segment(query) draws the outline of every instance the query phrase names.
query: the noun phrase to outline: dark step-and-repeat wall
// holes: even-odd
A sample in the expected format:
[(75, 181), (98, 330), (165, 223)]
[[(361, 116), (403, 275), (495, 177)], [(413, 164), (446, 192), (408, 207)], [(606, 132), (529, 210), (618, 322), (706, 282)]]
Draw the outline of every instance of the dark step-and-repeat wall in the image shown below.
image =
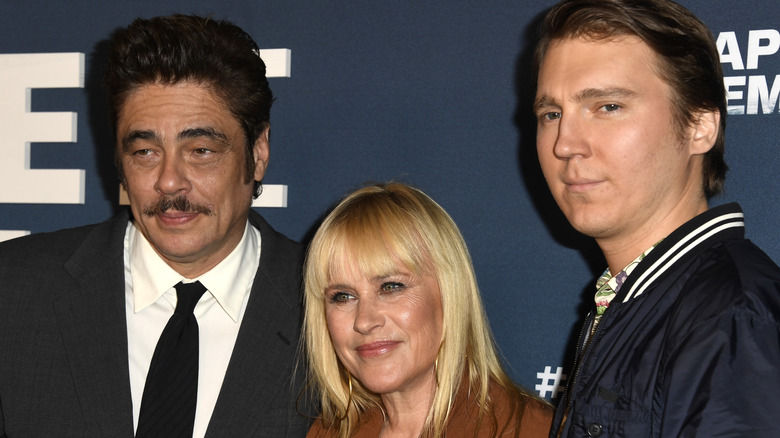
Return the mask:
[[(557, 385), (564, 384), (572, 341), (592, 298), (593, 282), (606, 265), (594, 243), (572, 231), (551, 199), (535, 158), (535, 125), (527, 101), (535, 86), (530, 78), (529, 50), (540, 15), (554, 3), (550, 0), (432, 1), (127, 0), (99, 2), (91, 0), (0, 1), (0, 239), (103, 221), (123, 208), (112, 160), (112, 143), (100, 84), (109, 34), (134, 18), (175, 13), (195, 13), (231, 20), (249, 32), (260, 45), (276, 100), (272, 112), (271, 158), (263, 195), (256, 207), (278, 230), (299, 241), (308, 239), (321, 216), (337, 199), (366, 182), (396, 180), (416, 185), (436, 199), (455, 219), (470, 247), (492, 327), (513, 378), (554, 402), (561, 397)], [(780, 7), (772, 0), (685, 0), (681, 1), (707, 23), (718, 40), (728, 93), (727, 161), (730, 167), (725, 193), (712, 200), (712, 204), (739, 201), (745, 211), (748, 236), (776, 260), (780, 260), (780, 148), (780, 31)]]

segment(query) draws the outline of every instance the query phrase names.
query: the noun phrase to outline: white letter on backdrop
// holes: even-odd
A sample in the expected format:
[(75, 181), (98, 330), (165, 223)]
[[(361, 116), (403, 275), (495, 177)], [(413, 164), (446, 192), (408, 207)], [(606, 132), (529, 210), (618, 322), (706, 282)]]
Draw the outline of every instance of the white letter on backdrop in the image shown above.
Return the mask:
[(31, 112), (31, 88), (72, 88), (84, 86), (84, 70), (85, 58), (83, 53), (42, 53), (38, 54), (0, 54), (0, 122), (0, 153), (3, 157), (0, 161), (0, 203), (83, 204), (85, 196), (85, 171), (81, 169), (30, 169), (30, 143), (35, 142), (75, 142), (77, 138), (77, 114), (73, 112)]

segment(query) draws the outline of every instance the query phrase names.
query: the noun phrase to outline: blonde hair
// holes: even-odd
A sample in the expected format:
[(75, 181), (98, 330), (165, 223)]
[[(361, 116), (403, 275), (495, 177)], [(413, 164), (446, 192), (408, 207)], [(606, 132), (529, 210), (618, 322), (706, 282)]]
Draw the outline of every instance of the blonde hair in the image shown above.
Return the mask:
[[(429, 273), (438, 280), (443, 314), (442, 340), (436, 366), (438, 384), (421, 437), (438, 437), (442, 435), (464, 373), (469, 376), (469, 387), (480, 406), (479, 421), (488, 413), (493, 413), (488, 394), (489, 382), (494, 381), (511, 392), (518, 391), (504, 372), (500, 363), (475, 278), (472, 262), (464, 240), (453, 220), (436, 202), (419, 190), (403, 184), (393, 182), (364, 187), (347, 196), (325, 218), (310, 244), (305, 265), (305, 316), (302, 338), (307, 357), (310, 389), (320, 403), (323, 425), (337, 431), (337, 436), (345, 438), (351, 436), (359, 422), (361, 414), (371, 409), (384, 410), (379, 395), (371, 392), (349, 374), (337, 358), (327, 327), (324, 292), (333, 271), (348, 265), (356, 266), (367, 277), (392, 272), (399, 261), (414, 274)], [(524, 403), (519, 402), (514, 412), (518, 421), (522, 414)]]

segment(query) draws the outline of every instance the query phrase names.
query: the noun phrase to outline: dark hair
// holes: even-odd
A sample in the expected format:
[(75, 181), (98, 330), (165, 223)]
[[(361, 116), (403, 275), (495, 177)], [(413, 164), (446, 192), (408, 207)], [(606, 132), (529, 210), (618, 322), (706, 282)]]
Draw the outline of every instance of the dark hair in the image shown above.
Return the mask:
[[(242, 126), (246, 140), (246, 183), (253, 177), (255, 166), (253, 148), (254, 143), (270, 125), (270, 109), (274, 100), (266, 78), (266, 67), (259, 55), (259, 48), (249, 35), (231, 22), (190, 15), (174, 15), (146, 19), (136, 19), (127, 27), (114, 34), (110, 43), (107, 72), (104, 81), (108, 97), (109, 116), (115, 135), (119, 114), (128, 96), (143, 85), (152, 84), (170, 85), (185, 81), (194, 81), (210, 88)], [(124, 185), (125, 178), (120, 159), (115, 156), (120, 178)], [(254, 190), (255, 197), (259, 194), (261, 183), (256, 180)]]
[(696, 122), (696, 113), (702, 111), (720, 111), (720, 129), (714, 146), (704, 155), (703, 172), (703, 189), (706, 196), (711, 197), (722, 191), (727, 167), (724, 159), (726, 111), (726, 95), (719, 55), (714, 37), (705, 24), (684, 7), (667, 0), (564, 0), (548, 11), (542, 23), (541, 34), (535, 50), (535, 58), (537, 71), (551, 43), (555, 40), (583, 37), (598, 40), (627, 35), (639, 37), (659, 56), (658, 74), (675, 92), (672, 103), (680, 131)]

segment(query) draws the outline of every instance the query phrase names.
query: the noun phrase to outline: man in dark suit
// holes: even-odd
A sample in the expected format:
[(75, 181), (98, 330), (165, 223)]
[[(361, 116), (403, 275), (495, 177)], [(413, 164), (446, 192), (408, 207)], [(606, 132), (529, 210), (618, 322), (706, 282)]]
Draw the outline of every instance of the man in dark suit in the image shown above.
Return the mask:
[[(294, 375), (300, 315), (301, 246), (273, 230), (262, 217), (249, 208), (260, 190), (269, 155), (269, 117), (272, 98), (256, 43), (242, 30), (229, 22), (179, 15), (135, 21), (112, 37), (106, 81), (120, 179), (128, 195), (131, 210), (101, 224), (20, 238), (0, 245), (0, 437), (113, 437), (150, 436), (289, 437), (305, 435), (309, 420), (298, 413), (297, 400), (304, 377)], [(162, 341), (177, 317), (194, 323), (175, 337), (194, 339), (194, 360), (175, 359), (163, 364)], [(180, 312), (181, 284), (202, 285), (192, 310)], [(183, 417), (184, 431), (174, 432), (169, 420)], [(173, 380), (184, 380), (183, 389), (169, 390)], [(161, 379), (149, 369), (172, 369)], [(153, 400), (152, 390), (167, 394), (164, 399)]]

